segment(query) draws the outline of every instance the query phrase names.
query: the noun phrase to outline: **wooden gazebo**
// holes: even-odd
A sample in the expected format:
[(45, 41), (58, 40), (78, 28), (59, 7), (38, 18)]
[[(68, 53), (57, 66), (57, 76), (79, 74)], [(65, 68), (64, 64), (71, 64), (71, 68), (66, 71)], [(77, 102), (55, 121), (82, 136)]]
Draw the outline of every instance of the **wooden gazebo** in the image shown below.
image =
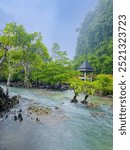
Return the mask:
[[(88, 71), (89, 72), (93, 72), (94, 70), (90, 65), (87, 60), (85, 61), (84, 61), (78, 69), (83, 75), (84, 76), (80, 77), (82, 80), (86, 80), (87, 76)], [(88, 78), (91, 80), (92, 82), (92, 78)]]

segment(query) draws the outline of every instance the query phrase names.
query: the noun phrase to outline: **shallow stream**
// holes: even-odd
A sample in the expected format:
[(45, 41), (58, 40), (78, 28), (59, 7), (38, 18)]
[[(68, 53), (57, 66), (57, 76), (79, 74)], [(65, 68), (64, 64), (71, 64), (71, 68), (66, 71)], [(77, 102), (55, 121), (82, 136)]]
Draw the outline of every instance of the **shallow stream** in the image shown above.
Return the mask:
[[(80, 103), (74, 104), (69, 102), (73, 96), (73, 91), (66, 91), (62, 92), (58, 91), (50, 91), (38, 89), (11, 88), (10, 89), (10, 95), (21, 95), (20, 103), (12, 109), (10, 113), (9, 112), (7, 118), (4, 117), (0, 118), (0, 150), (112, 150), (112, 108), (108, 105), (101, 105), (97, 108), (88, 108), (84, 105)], [(44, 116), (37, 116), (30, 114), (27, 110), (30, 105), (41, 106), (45, 106), (50, 108), (53, 110), (51, 114)], [(12, 112), (17, 111), (22, 108), (23, 121), (21, 122), (18, 120), (14, 122), (14, 115)], [(38, 117), (40, 121), (36, 122), (36, 117)]]

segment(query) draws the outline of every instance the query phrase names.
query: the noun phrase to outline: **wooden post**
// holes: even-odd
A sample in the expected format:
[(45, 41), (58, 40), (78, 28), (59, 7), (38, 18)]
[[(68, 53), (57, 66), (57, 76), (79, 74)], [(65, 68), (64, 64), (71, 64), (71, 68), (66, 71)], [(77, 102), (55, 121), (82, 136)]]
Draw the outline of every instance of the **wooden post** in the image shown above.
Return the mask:
[(86, 70), (84, 73), (84, 80), (86, 80)]

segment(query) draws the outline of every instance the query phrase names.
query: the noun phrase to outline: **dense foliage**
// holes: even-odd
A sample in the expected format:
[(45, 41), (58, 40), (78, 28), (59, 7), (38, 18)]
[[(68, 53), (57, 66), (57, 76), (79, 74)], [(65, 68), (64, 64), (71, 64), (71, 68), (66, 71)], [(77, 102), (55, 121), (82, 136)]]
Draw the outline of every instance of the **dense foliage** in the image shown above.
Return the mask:
[(43, 43), (42, 42), (42, 38), (41, 34), (36, 32), (32, 33), (27, 33), (27, 32), (22, 25), (18, 25), (15, 23), (9, 23), (11, 24), (6, 24), (5, 28), (1, 31), (0, 40), (0, 80), (3, 81), (7, 81), (7, 95), (8, 93), (8, 88), (10, 84), (10, 81), (23, 82), (24, 87), (31, 87), (33, 82), (33, 84), (36, 84), (42, 83), (54, 85), (57, 84), (68, 83), (68, 80), (73, 77), (79, 75), (79, 72), (72, 69), (72, 65), (70, 60), (67, 57), (67, 53), (63, 51), (60, 50), (60, 46), (56, 43), (54, 43), (52, 50), (52, 58), (49, 54), (47, 49)]
[(93, 82), (89, 81), (91, 80), (86, 80), (84, 81), (78, 78), (74, 78), (70, 80), (70, 86), (73, 91), (74, 91), (75, 97), (75, 98), (79, 95), (77, 94), (83, 93), (88, 97), (89, 95), (100, 94), (98, 95), (103, 96), (112, 95), (113, 93), (113, 76), (111, 75), (99, 74), (101, 75), (98, 75), (93, 78)]
[(108, 95), (112, 95), (113, 93), (113, 76), (111, 75), (100, 74), (96, 76), (93, 83), (95, 88), (95, 92), (96, 92), (101, 95), (105, 96)]
[(113, 53), (112, 55), (113, 45), (112, 41), (113, 25), (113, 7), (112, 5), (113, 1), (111, 0), (99, 0), (99, 2), (94, 11), (88, 13), (83, 22), (81, 25), (81, 27), (76, 30), (79, 32), (79, 33), (76, 50), (75, 61), (75, 68), (79, 65), (80, 65), (83, 60), (87, 59), (93, 67), (96, 73), (100, 73), (111, 74), (112, 72), (112, 61)]

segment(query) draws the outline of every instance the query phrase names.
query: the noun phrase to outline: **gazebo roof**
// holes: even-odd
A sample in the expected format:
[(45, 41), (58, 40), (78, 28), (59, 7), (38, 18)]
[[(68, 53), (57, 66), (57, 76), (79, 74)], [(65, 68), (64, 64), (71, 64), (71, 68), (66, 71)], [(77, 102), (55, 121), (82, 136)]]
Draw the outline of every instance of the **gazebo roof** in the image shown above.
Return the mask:
[(94, 70), (90, 65), (88, 62), (89, 61), (84, 61), (78, 69), (80, 71), (93, 72)]

